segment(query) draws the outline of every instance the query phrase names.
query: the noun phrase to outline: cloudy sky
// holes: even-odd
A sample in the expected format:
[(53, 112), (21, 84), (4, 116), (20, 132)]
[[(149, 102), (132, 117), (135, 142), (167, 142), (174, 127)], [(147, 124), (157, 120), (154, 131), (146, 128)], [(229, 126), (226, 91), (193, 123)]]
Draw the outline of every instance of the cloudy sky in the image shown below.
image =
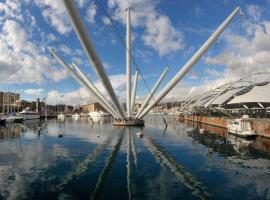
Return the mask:
[[(104, 65), (118, 96), (122, 99), (125, 97), (125, 48), (120, 38), (125, 38), (125, 9), (130, 5), (134, 8), (131, 15), (133, 32), (132, 39), (132, 51), (134, 59), (143, 75), (144, 82), (141, 77), (138, 89), (138, 97), (144, 97), (167, 65), (171, 68), (162, 84), (161, 89), (196, 51), (210, 35), (235, 8), (239, 5), (245, 15), (236, 17), (219, 39), (167, 97), (167, 98), (182, 99), (196, 91), (215, 87), (223, 83), (228, 82), (255, 71), (269, 71), (270, 55), (270, 1), (228, 0), (215, 1), (211, 0), (84, 0), (77, 0), (76, 3), (82, 17), (89, 31), (98, 53)], [(93, 97), (77, 84), (67, 73), (49, 54), (49, 49), (53, 48), (64, 58), (67, 63), (76, 62), (101, 91), (104, 91), (83, 50), (72, 28), (61, 0), (0, 0), (0, 91), (8, 91), (20, 92), (23, 99), (47, 98), (48, 102), (52, 104), (58, 103), (81, 104), (94, 101)], [(115, 26), (112, 26), (104, 10), (113, 18)], [(132, 65), (132, 73), (134, 74), (136, 66)]]

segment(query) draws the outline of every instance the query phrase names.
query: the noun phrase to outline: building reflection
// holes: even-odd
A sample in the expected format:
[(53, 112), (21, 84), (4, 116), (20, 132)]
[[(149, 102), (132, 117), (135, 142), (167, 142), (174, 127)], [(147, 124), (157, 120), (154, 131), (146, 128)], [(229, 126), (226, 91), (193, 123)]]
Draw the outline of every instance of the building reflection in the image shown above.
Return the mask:
[(22, 123), (8, 123), (4, 126), (0, 126), (0, 140), (18, 139), (23, 134), (32, 134), (32, 136), (40, 136), (44, 130), (45, 131), (47, 128), (47, 126), (45, 122), (40, 120), (28, 120), (21, 124)]
[(19, 138), (24, 129), (22, 128), (21, 124), (17, 124), (11, 123), (13, 124), (6, 124), (6, 126), (0, 126), (0, 140), (4, 140), (15, 139)]

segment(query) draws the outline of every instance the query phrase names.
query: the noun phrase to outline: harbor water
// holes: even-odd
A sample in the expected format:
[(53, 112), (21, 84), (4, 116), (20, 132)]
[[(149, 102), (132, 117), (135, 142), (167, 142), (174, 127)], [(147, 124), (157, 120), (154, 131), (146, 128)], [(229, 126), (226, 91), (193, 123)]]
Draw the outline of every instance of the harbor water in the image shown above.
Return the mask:
[(246, 199), (270, 199), (270, 140), (259, 138), (252, 140), (246, 140), (227, 134), (226, 130), (212, 127), (204, 127), (205, 133), (200, 133), (198, 125), (181, 123), (173, 116), (166, 116), (168, 124), (167, 129), (160, 116), (147, 116), (145, 127), (117, 127), (109, 123), (93, 123), (84, 119), (69, 119), (61, 120), (53, 119), (45, 121), (34, 120), (26, 121), (21, 124), (6, 124), (6, 126), (0, 126), (0, 199), (119, 199)]

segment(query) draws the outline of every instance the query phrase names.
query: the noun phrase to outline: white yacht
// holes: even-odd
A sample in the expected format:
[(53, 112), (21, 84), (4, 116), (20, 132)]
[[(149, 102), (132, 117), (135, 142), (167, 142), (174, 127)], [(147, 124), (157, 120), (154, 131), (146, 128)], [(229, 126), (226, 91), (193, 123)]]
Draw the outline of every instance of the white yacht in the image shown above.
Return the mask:
[(37, 112), (31, 111), (29, 107), (27, 107), (27, 108), (20, 112), (19, 111), (19, 116), (22, 116), (24, 119), (25, 120), (40, 119), (40, 116)]
[(93, 112), (89, 112), (87, 115), (89, 117), (94, 121), (92, 122), (99, 122), (103, 121), (110, 116), (109, 115), (109, 114), (102, 111), (97, 111)]
[(11, 116), (6, 116), (5, 119), (6, 119), (6, 123), (22, 123), (24, 121), (24, 117), (19, 116), (15, 116), (9, 115)]
[(77, 113), (73, 115), (72, 114), (72, 118), (76, 120), (81, 116)]
[(228, 128), (228, 132), (232, 134), (237, 136), (246, 138), (251, 137), (255, 137), (256, 135), (255, 131), (251, 129), (251, 120), (248, 115), (243, 115), (242, 118), (235, 119), (230, 122), (227, 126)]
[(57, 115), (57, 118), (61, 120), (65, 119), (65, 115), (61, 113), (62, 114)]

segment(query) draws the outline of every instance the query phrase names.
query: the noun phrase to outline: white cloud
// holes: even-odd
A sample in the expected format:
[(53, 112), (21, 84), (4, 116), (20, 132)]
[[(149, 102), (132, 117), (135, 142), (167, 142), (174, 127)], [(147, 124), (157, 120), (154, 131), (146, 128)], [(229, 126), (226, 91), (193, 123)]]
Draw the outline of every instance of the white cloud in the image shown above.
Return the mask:
[(191, 10), (191, 13), (197, 17), (200, 17), (204, 14), (202, 9), (197, 5), (194, 7), (195, 8)]
[(260, 7), (256, 5), (251, 4), (247, 6), (247, 13), (253, 20), (257, 22), (258, 21), (261, 19), (262, 13), (261, 9)]
[(171, 92), (168, 93), (163, 101), (176, 101), (174, 100), (181, 101), (187, 99), (190, 95), (194, 95), (202, 91), (198, 88), (187, 84), (188, 83), (183, 82), (179, 82), (171, 91)]
[(47, 101), (47, 103), (52, 105), (61, 104), (74, 105), (78, 105), (87, 103), (94, 102), (96, 101), (92, 94), (91, 96), (87, 90), (83, 88), (79, 88), (79, 89), (70, 92), (64, 93), (54, 90), (48, 92)]
[(59, 48), (63, 53), (67, 55), (71, 55), (72, 54), (72, 50), (67, 46), (63, 44), (62, 43), (59, 47)]
[(109, 18), (107, 17), (102, 17), (102, 22), (106, 25), (111, 25), (111, 22)]
[(111, 68), (111, 65), (106, 62), (103, 62), (103, 65), (105, 69), (107, 69)]
[(84, 7), (86, 4), (86, 0), (78, 0), (77, 2), (79, 6), (80, 7)]
[[(172, 24), (170, 20), (167, 16), (162, 14), (157, 11), (156, 7), (160, 1), (150, 0), (134, 0), (131, 5), (136, 10), (131, 12), (132, 23), (133, 27), (140, 27), (144, 28), (145, 34), (141, 37), (146, 45), (151, 47), (155, 49), (160, 55), (164, 55), (175, 51), (183, 48), (183, 36), (182, 32), (176, 29)], [(116, 0), (108, 0), (108, 6), (111, 11), (113, 11), (113, 18), (119, 21), (123, 24), (125, 24), (126, 18), (123, 12), (128, 6), (128, 1)], [(143, 10), (144, 12), (139, 11)]]
[(4, 22), (5, 20), (10, 19), (22, 20), (23, 18), (21, 12), (21, 2), (18, 0), (7, 0), (4, 2), (0, 2), (0, 22)]
[[(82, 87), (80, 87), (80, 88), (73, 91), (68, 92), (64, 93), (54, 90), (48, 92), (47, 102), (52, 105), (57, 104), (61, 104), (63, 103), (71, 105), (85, 104), (88, 103), (95, 102), (97, 101), (94, 95), (90, 94), (89, 91)], [(125, 91), (126, 78), (125, 80), (126, 75), (124, 74), (115, 74), (117, 75), (113, 75), (109, 76), (111, 82), (113, 87), (115, 90), (116, 94), (118, 97), (120, 102), (124, 100), (126, 98), (125, 93), (126, 89)], [(106, 94), (105, 90), (101, 82), (97, 81), (95, 85), (99, 90), (101, 93)]]
[(87, 14), (86, 14), (87, 16), (87, 20), (91, 23), (95, 23), (95, 18), (97, 10), (97, 8), (95, 4), (93, 3), (95, 2), (91, 2), (91, 3), (87, 9)]
[(47, 35), (47, 39), (51, 41), (56, 41), (57, 39), (57, 37), (53, 34), (51, 33)]
[(60, 0), (54, 1), (56, 0), (34, 0), (34, 1), (38, 7), (39, 6), (42, 10), (42, 14), (46, 21), (52, 26), (61, 34), (65, 34), (69, 33), (72, 29), (69, 23), (67, 14), (66, 14), (64, 6), (62, 1)]
[(24, 28), (17, 22), (13, 20), (6, 20), (3, 24), (2, 32), (0, 34), (0, 71), (1, 69), (0, 78), (0, 83), (41, 83), (45, 78), (51, 79), (56, 81), (61, 79), (59, 76), (55, 76), (55, 74), (61, 73), (61, 78), (64, 79), (66, 75), (63, 71), (55, 69), (52, 70), (53, 73), (50, 73), (49, 69), (54, 68), (51, 59), (43, 54), (43, 49), (38, 48), (36, 44), (30, 40), (31, 39)]
[(226, 67), (225, 72), (225, 76), (232, 78), (231, 76), (238, 78), (248, 73), (255, 71), (269, 71), (270, 55), (270, 45), (266, 45), (270, 43), (270, 21), (265, 21), (258, 25), (254, 29), (251, 37), (244, 35), (230, 34), (225, 37), (226, 47), (219, 55), (212, 57), (207, 57), (205, 61), (206, 63), (216, 65), (223, 65)]
[(44, 91), (45, 90), (41, 88), (39, 89), (33, 89), (29, 88), (29, 89), (24, 90), (24, 93), (32, 95), (39, 95), (43, 93)]

